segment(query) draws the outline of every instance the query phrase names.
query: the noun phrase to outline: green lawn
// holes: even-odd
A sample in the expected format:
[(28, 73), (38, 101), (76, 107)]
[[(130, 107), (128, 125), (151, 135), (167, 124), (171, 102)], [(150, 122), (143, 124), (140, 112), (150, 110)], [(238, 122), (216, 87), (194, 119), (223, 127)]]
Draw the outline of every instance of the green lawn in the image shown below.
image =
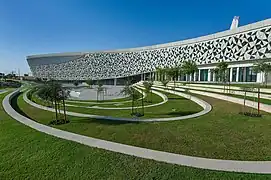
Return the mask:
[[(166, 95), (167, 95), (169, 100), (165, 104), (153, 107), (144, 108), (144, 114), (146, 114), (142, 117), (142, 119), (149, 118), (154, 118), (171, 117), (182, 116), (191, 114), (196, 113), (202, 110), (202, 107), (190, 100), (173, 94), (162, 92)], [(126, 110), (113, 110), (96, 109), (80, 107), (68, 107), (66, 108), (68, 111), (75, 112), (88, 114), (101, 115), (107, 116), (122, 117), (126, 117), (131, 118), (131, 111), (130, 109)], [(161, 97), (157, 95), (153, 95), (153, 102), (161, 102)], [(36, 98), (35, 97), (35, 101), (39, 104), (46, 105), (43, 101)], [(142, 113), (142, 108), (139, 108), (138, 111)], [(141, 106), (141, 101), (139, 101), (138, 106)], [(151, 103), (145, 103), (143, 104), (147, 105)]]
[[(271, 137), (271, 114), (264, 113), (262, 118), (249, 117), (238, 114), (242, 109), (242, 106), (237, 104), (215, 99), (210, 97), (195, 95), (208, 102), (213, 106), (213, 110), (209, 113), (203, 116), (196, 118), (178, 121), (169, 122), (141, 123), (118, 122), (85, 118), (69, 117), (70, 123), (63, 125), (56, 126), (57, 128), (89, 136), (117, 142), (160, 150), (188, 155), (213, 158), (247, 160), (271, 160), (271, 145), (270, 141)], [(18, 97), (18, 104), (21, 110), (28, 116), (42, 123), (47, 124), (54, 118), (54, 113), (38, 109), (30, 106), (23, 101), (22, 96)]]
[[(0, 151), (1, 155), (0, 162), (0, 179), (31, 179), (35, 180), (50, 179), (98, 179), (96, 180), (105, 179), (153, 179), (198, 179), (202, 180), (217, 179), (221, 180), (238, 179), (271, 179), (271, 175), (263, 175), (236, 173), (230, 173), (215, 171), (205, 170), (168, 164), (125, 155), (111, 152), (95, 148), (91, 148), (83, 145), (44, 134), (30, 128), (14, 120), (5, 113), (1, 105), (0, 106)], [(0, 101), (2, 101), (4, 95), (0, 95)]]

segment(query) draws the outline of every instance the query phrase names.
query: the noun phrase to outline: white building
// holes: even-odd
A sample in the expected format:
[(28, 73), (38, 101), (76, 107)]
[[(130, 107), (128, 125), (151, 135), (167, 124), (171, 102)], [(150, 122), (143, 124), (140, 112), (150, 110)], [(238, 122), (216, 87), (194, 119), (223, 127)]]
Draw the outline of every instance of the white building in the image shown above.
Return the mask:
[(150, 46), (127, 49), (123, 49), (110, 51), (90, 52), (66, 53), (36, 55), (28, 56), (27, 60), (34, 77), (43, 78), (51, 78), (59, 80), (84, 80), (88, 79), (99, 80), (106, 80), (107, 84), (121, 83), (128, 77), (132, 77), (138, 80), (143, 79), (151, 75), (155, 77), (155, 71), (157, 67), (171, 67), (181, 65), (184, 61), (191, 60), (197, 63), (199, 70), (192, 77), (184, 76), (178, 78), (181, 80), (189, 80), (191, 79), (196, 81), (211, 82), (215, 81), (215, 74), (210, 70), (215, 68), (218, 63), (223, 61), (229, 63), (229, 80), (232, 82), (263, 82), (261, 73), (256, 74), (251, 70), (254, 63), (260, 61), (271, 62), (271, 19), (269, 19), (244, 26), (238, 28), (238, 23), (239, 17), (235, 17), (229, 30), (201, 37), (180, 41), (169, 43)]

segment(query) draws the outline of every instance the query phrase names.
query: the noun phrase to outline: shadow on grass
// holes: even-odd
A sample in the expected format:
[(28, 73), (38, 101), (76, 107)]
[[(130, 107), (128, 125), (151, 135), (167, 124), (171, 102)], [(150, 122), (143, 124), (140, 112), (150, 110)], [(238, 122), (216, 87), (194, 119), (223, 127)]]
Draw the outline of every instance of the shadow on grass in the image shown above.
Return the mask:
[(186, 98), (180, 97), (168, 97), (168, 100), (188, 100)]
[(98, 119), (88, 118), (83, 118), (81, 119), (71, 121), (71, 123), (86, 123), (99, 124), (114, 125), (130, 124), (138, 124), (142, 122), (123, 121), (113, 120)]
[(21, 92), (19, 93), (15, 96), (13, 97), (11, 101), (11, 105), (15, 111), (23, 116), (27, 117), (28, 118), (33, 120), (33, 119), (23, 112), (20, 108), (17, 103), (18, 99), (18, 97), (23, 93)]
[(165, 113), (164, 115), (181, 116), (184, 116), (194, 114), (200, 112), (198, 111), (176, 111), (174, 112)]

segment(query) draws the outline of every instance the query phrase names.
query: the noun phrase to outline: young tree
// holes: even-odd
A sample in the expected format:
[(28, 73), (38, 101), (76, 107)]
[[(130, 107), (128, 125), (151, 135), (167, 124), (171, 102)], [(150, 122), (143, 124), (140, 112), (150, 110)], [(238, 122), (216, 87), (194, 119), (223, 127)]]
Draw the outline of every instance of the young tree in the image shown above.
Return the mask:
[[(198, 69), (197, 65), (194, 61), (190, 60), (186, 61), (185, 60), (181, 67), (183, 74), (188, 74), (186, 75), (192, 76), (193, 81), (195, 81), (194, 76), (193, 78), (193, 74), (197, 71), (198, 71)], [(190, 83), (190, 79), (189, 77), (189, 81)]]
[(102, 81), (98, 81), (97, 84), (98, 85), (97, 90), (97, 103), (99, 100), (99, 96), (102, 92), (103, 94), (103, 98), (104, 100), (104, 95), (103, 91), (104, 93), (104, 88), (102, 83), (100, 82)]
[(73, 82), (73, 85), (77, 87), (79, 84), (79, 82), (77, 80)]
[(152, 90), (153, 82), (151, 81), (144, 81), (143, 83), (145, 90), (146, 95), (147, 93), (147, 100), (148, 98), (149, 100), (148, 95), (150, 95), (150, 100), (147, 101), (152, 102)]
[(166, 90), (167, 88), (167, 84), (170, 82), (168, 80), (164, 80), (163, 79), (162, 84), (165, 88)]
[(164, 68), (156, 68), (157, 73), (158, 75), (158, 79), (157, 77), (158, 81), (162, 81), (165, 80), (165, 75), (166, 73)]
[(228, 63), (227, 63), (223, 61), (221, 62), (217, 65), (217, 70), (218, 74), (217, 74), (221, 82), (222, 81), (224, 85), (224, 91), (225, 93), (226, 84), (228, 77), (227, 71), (228, 67)]
[(176, 86), (176, 81), (178, 77), (181, 72), (181, 69), (178, 67), (174, 67), (172, 68), (167, 68), (166, 71), (167, 76), (171, 81), (171, 78), (174, 82), (174, 90)]
[[(69, 91), (65, 90), (60, 83), (59, 83), (52, 80), (44, 84), (39, 86), (38, 89), (37, 95), (43, 99), (49, 101), (51, 101), (53, 105), (54, 103), (55, 109), (56, 120), (51, 122), (58, 124), (64, 122), (64, 123), (68, 122), (66, 116), (65, 100), (67, 99), (69, 95)], [(61, 101), (64, 108), (64, 121), (60, 120), (59, 122), (58, 114), (60, 114), (60, 103)]]
[(88, 84), (92, 90), (92, 87), (94, 83), (95, 82), (91, 79), (89, 79), (86, 81), (86, 84)]
[[(138, 92), (133, 88), (131, 83), (130, 81), (126, 81), (124, 88), (121, 91), (121, 93), (132, 98), (132, 104), (131, 115), (135, 115), (137, 113), (134, 110), (135, 102), (140, 96)], [(144, 108), (143, 97), (142, 98), (142, 108)]]
[(258, 62), (256, 63), (255, 63), (253, 67), (253, 71), (257, 73), (261, 73), (261, 74), (262, 77), (260, 78), (264, 81), (262, 82), (267, 88), (268, 76), (271, 71), (271, 65), (263, 62)]
[(218, 81), (219, 77), (218, 73), (219, 75), (219, 71), (218, 68), (213, 69), (209, 70), (211, 71), (211, 73), (215, 74), (215, 79), (212, 80), (214, 81)]

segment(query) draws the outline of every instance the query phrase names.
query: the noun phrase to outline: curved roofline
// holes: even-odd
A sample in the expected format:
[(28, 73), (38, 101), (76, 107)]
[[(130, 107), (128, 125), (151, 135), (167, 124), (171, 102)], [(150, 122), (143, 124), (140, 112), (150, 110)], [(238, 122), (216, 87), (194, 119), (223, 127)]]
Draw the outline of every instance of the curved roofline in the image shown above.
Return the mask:
[(243, 26), (230, 30), (228, 30), (208, 35), (202, 36), (195, 38), (189, 39), (173, 42), (154, 45), (132, 48), (121, 49), (111, 50), (97, 51), (77, 52), (56, 53), (33, 55), (27, 56), (27, 59), (46, 57), (71, 56), (78, 56), (90, 53), (107, 53), (126, 52), (130, 52), (148, 50), (160, 49), (161, 48), (179, 46), (184, 45), (193, 44), (210, 40), (214, 39), (223, 38), (223, 37), (248, 31), (250, 31), (256, 29), (263, 28), (271, 25), (271, 18), (265, 20)]

